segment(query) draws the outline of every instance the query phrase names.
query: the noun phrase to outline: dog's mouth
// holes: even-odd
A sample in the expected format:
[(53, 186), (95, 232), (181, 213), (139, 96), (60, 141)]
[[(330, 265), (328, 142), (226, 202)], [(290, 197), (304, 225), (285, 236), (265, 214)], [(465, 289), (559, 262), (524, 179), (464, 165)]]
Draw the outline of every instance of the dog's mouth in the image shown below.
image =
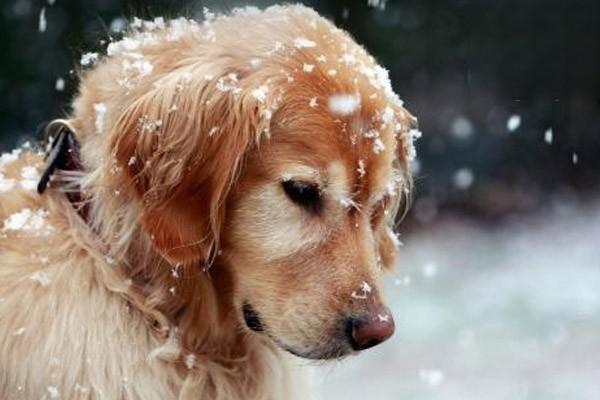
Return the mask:
[(261, 319), (259, 313), (246, 301), (242, 307), (242, 312), (245, 324), (251, 330), (255, 332), (262, 333), (269, 337), (277, 346), (295, 356), (302, 358), (314, 360), (320, 360), (339, 359), (351, 353), (352, 349), (346, 344), (339, 341), (334, 341), (318, 346), (313, 349), (305, 350), (300, 350), (286, 344), (280, 339), (266, 330), (266, 326)]

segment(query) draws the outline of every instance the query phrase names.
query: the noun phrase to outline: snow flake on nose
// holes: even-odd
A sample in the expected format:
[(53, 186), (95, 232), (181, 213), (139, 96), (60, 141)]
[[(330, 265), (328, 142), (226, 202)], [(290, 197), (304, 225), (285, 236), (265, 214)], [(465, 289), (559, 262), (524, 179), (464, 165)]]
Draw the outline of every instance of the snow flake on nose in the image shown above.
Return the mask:
[(372, 290), (371, 286), (365, 281), (363, 281), (358, 289), (352, 292), (351, 297), (357, 299), (367, 299), (370, 294), (371, 294)]
[(389, 322), (390, 320), (390, 315), (384, 314), (379, 314), (377, 315), (379, 322)]

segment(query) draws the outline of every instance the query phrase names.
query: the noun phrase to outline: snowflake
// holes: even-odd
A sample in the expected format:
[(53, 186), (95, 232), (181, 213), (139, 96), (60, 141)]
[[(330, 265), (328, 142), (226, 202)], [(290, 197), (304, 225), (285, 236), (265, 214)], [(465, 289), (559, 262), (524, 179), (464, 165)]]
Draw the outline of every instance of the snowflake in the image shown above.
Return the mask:
[(313, 71), (314, 69), (314, 65), (312, 64), (308, 64), (304, 63), (303, 66), (303, 71), (309, 73)]
[(294, 46), (297, 48), (311, 48), (316, 47), (316, 43), (304, 37), (299, 37), (294, 40)]
[(99, 53), (89, 52), (84, 54), (83, 54), (81, 58), (80, 63), (82, 66), (90, 66), (97, 62), (99, 58)]
[(360, 96), (357, 94), (353, 95), (343, 94), (338, 94), (330, 97), (328, 101), (328, 108), (332, 113), (344, 116), (349, 115), (355, 112), (360, 108), (361, 102)]

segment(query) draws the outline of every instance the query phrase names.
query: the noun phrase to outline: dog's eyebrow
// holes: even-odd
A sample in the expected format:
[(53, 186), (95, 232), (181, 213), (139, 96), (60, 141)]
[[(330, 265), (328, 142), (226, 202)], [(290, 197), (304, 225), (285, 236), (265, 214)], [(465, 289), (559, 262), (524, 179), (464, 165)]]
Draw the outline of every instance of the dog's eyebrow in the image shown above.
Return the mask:
[(281, 176), (281, 181), (298, 180), (302, 180), (312, 182), (321, 186), (323, 183), (323, 178), (321, 173), (319, 169), (315, 168), (305, 165), (294, 165), (285, 169), (285, 172)]

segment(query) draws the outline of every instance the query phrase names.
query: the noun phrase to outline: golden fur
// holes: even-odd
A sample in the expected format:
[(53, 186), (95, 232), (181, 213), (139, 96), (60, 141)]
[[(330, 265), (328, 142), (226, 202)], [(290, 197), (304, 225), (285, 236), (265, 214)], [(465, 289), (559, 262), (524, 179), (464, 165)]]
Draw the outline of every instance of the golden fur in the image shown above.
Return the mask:
[[(344, 32), (303, 6), (287, 6), (237, 12), (199, 24), (185, 20), (134, 24), (125, 41), (110, 44), (107, 56), (82, 74), (80, 89), (67, 122), (82, 145), (83, 172), (60, 174), (42, 197), (21, 182), (27, 167), (43, 168), (43, 155), (28, 148), (2, 160), (0, 177), (11, 182), (9, 190), (0, 191), (0, 278), (0, 399), (307, 399), (283, 349), (311, 358), (331, 358), (349, 353), (337, 340), (337, 322), (344, 314), (375, 311), (384, 304), (378, 281), (381, 267), (393, 268), (395, 249), (390, 228), (399, 207), (405, 207), (410, 188), (411, 116), (404, 110), (374, 60)], [(316, 184), (323, 193), (323, 213), (311, 216), (287, 199), (280, 183), (291, 178)], [(266, 323), (266, 333), (251, 332), (244, 325), (240, 309), (246, 300), (252, 302)], [(62, 192), (81, 185), (89, 210), (88, 221), (83, 221)], [(327, 101), (339, 93), (361, 99), (357, 110), (332, 111)], [(28, 224), (11, 227), (10, 219), (20, 212)]]

